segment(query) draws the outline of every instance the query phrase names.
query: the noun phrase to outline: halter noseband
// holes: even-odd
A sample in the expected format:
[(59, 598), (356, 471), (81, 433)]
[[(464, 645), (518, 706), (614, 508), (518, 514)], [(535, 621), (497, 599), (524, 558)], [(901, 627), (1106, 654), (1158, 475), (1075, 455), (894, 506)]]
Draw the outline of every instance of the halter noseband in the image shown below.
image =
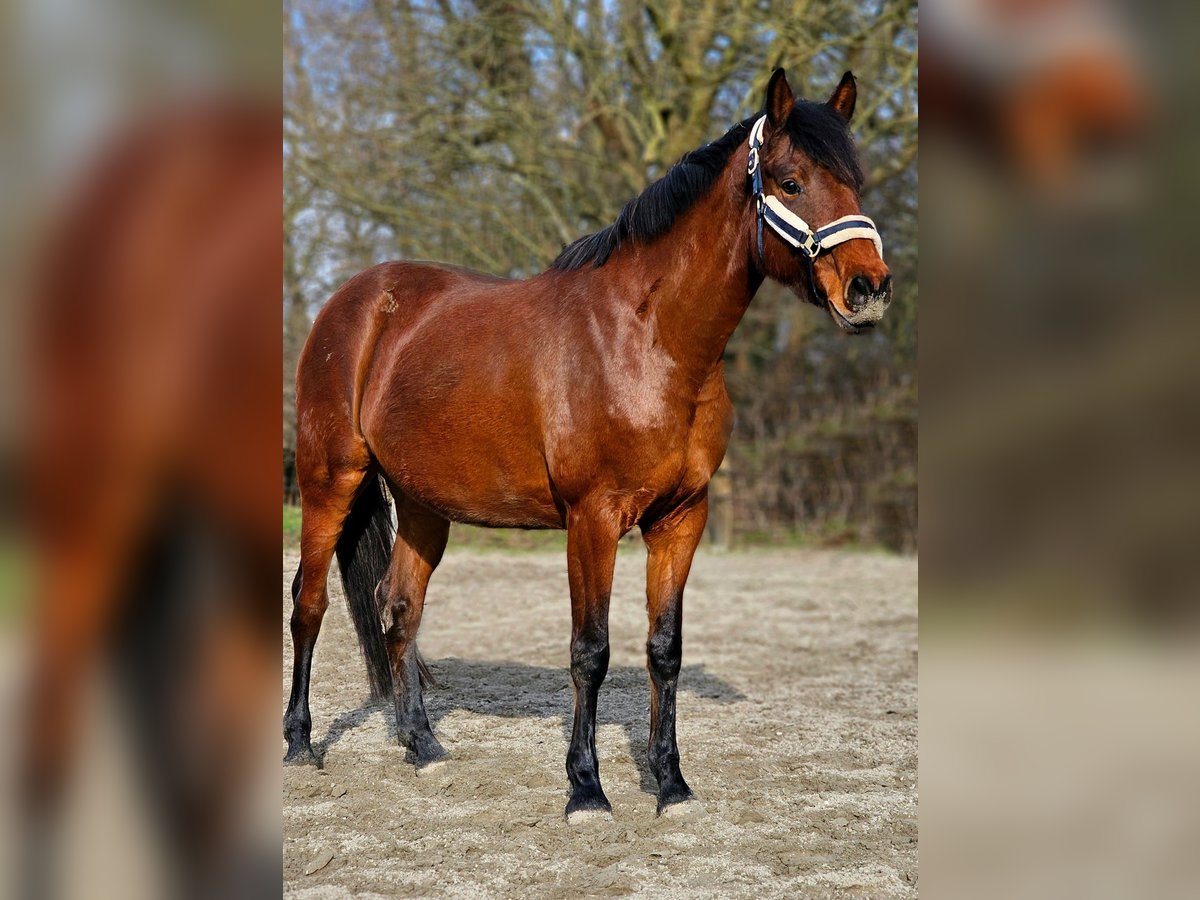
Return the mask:
[(812, 262), (819, 254), (847, 241), (855, 239), (867, 239), (873, 241), (881, 258), (883, 254), (882, 239), (874, 223), (869, 217), (859, 214), (844, 216), (814, 231), (804, 220), (788, 209), (778, 198), (764, 194), (760, 155), (763, 131), (767, 118), (765, 114), (756, 121), (750, 132), (749, 143), (748, 171), (757, 208), (757, 246), (760, 263), (763, 258), (763, 224), (769, 225), (788, 245), (801, 251), (808, 265), (810, 278), (816, 295), (816, 283), (812, 276)]

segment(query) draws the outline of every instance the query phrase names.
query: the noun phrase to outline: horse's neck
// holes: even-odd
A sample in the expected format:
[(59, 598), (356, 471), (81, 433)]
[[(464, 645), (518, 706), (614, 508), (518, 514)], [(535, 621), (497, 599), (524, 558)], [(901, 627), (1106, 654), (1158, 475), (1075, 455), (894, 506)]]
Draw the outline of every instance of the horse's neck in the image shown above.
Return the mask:
[(721, 359), (727, 343), (763, 279), (751, 256), (754, 223), (751, 202), (744, 188), (745, 151), (735, 153), (715, 186), (676, 223), (668, 233), (638, 255), (646, 264), (646, 298), (654, 313), (659, 341), (675, 360), (681, 374), (700, 385)]

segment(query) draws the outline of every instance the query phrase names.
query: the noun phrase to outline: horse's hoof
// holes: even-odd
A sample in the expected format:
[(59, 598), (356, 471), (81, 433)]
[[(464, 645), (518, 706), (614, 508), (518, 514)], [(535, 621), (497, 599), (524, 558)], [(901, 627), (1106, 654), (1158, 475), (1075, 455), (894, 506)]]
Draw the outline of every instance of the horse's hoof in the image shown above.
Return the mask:
[(450, 757), (448, 753), (431, 734), (425, 734), (415, 739), (412, 743), (408, 744), (407, 761), (414, 764), (419, 774), (424, 774), (440, 768)]
[(696, 801), (694, 795), (685, 782), (670, 786), (661, 792), (658, 797), (656, 815), (679, 816), (685, 816), (701, 811), (702, 807), (700, 803)]
[(698, 817), (705, 812), (705, 806), (693, 796), (685, 799), (672, 802), (666, 805), (660, 805), (656, 813), (660, 817), (676, 819), (686, 819)]
[(427, 776), (438, 772), (446, 768), (450, 758), (448, 753), (443, 752), (442, 756), (422, 761), (418, 760), (415, 765), (417, 776)]
[(292, 766), (311, 765), (321, 769), (321, 760), (312, 749), (310, 745), (300, 745), (302, 746), (289, 747), (288, 751), (283, 760), (284, 765), (294, 765)]
[(597, 791), (572, 797), (566, 807), (565, 814), (568, 824), (574, 825), (597, 820), (613, 821), (611, 805), (602, 792)]
[(614, 822), (613, 816), (610, 810), (598, 809), (586, 809), (571, 811), (566, 813), (566, 820), (569, 825), (580, 825), (592, 821), (601, 821)]

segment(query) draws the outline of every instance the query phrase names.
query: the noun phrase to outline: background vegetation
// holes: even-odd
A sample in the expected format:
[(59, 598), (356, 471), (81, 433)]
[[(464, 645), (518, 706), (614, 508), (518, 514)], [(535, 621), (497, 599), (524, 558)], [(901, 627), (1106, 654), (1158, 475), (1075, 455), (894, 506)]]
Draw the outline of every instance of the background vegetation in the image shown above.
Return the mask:
[(294, 500), (294, 369), (313, 314), (340, 282), (373, 263), (394, 258), (435, 259), (516, 277), (544, 269), (566, 242), (610, 223), (622, 206), (685, 152), (721, 135), (731, 124), (758, 109), (770, 70), (783, 64), (797, 94), (822, 100), (847, 68), (859, 77), (859, 104), (854, 125), (867, 175), (862, 204), (883, 232), (897, 287), (893, 308), (875, 333), (850, 339), (836, 331), (826, 316), (771, 283), (762, 289), (728, 348), (728, 382), (738, 414), (719, 511), (737, 541), (809, 540), (915, 549), (916, 513), (917, 12), (914, 0), (731, 1), (720, 0), (288, 0), (285, 13), (284, 491)]

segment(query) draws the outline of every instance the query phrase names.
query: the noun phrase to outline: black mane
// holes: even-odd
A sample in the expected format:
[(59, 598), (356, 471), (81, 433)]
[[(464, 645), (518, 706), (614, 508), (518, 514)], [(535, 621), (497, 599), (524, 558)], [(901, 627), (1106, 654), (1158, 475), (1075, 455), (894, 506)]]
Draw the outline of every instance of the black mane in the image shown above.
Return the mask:
[[(719, 139), (684, 155), (666, 174), (625, 205), (614, 223), (599, 231), (580, 238), (564, 248), (551, 265), (554, 270), (575, 270), (590, 262), (595, 267), (602, 266), (621, 245), (629, 241), (648, 243), (668, 231), (678, 218), (711, 189), (737, 147), (746, 141), (751, 127), (762, 113), (758, 113), (738, 123)], [(798, 101), (787, 121), (787, 132), (794, 146), (857, 190), (861, 188), (863, 176), (848, 125), (837, 113), (824, 103)]]

